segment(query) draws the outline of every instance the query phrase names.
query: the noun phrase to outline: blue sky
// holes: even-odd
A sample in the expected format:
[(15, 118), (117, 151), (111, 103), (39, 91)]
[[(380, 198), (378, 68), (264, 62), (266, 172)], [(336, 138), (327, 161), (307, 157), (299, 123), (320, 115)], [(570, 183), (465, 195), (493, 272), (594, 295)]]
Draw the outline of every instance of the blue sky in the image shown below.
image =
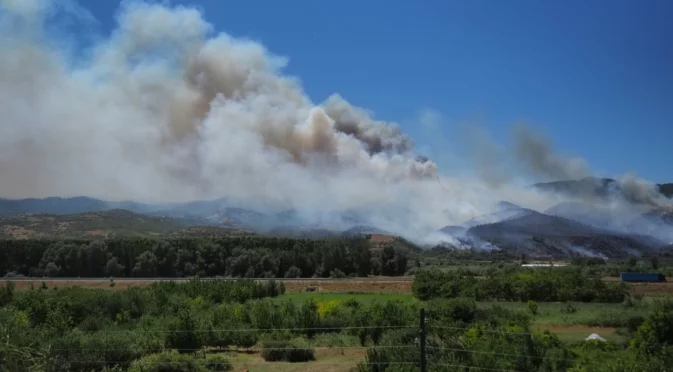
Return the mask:
[[(673, 182), (673, 1), (668, 0), (532, 1), (365, 0), (357, 1), (295, 0), (291, 1), (253, 0), (240, 1), (192, 0), (170, 2), (174, 4), (196, 4), (204, 11), (206, 19), (219, 31), (260, 41), (273, 53), (289, 57), (288, 73), (300, 77), (308, 94), (317, 103), (336, 91), (354, 104), (373, 110), (378, 118), (397, 122), (421, 144), (427, 141), (427, 133), (418, 126), (418, 114), (428, 108), (442, 113), (442, 129), (448, 137), (459, 123), (479, 123), (498, 140), (506, 139), (509, 125), (523, 120), (545, 131), (559, 150), (586, 158), (600, 175), (611, 176), (630, 171), (656, 182)], [(110, 0), (79, 0), (80, 5), (88, 9), (99, 21), (97, 32), (108, 33), (114, 25), (114, 12), (119, 2)]]

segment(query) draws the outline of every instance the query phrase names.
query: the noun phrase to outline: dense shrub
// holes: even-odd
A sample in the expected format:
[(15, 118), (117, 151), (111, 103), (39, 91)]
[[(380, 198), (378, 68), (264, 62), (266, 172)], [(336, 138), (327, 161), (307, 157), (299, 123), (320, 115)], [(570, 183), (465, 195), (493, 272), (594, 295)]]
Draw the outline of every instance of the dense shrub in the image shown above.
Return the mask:
[(270, 340), (264, 342), (262, 345), (262, 351), (261, 356), (266, 361), (305, 362), (315, 360), (315, 352), (313, 348), (303, 346), (299, 346), (290, 341), (280, 340)]
[(456, 271), (424, 270), (417, 273), (412, 288), (414, 295), (421, 300), (427, 300), (435, 298), (446, 298), (469, 297), (479, 300), (490, 300), (554, 302), (576, 301), (581, 302), (607, 302), (616, 303), (624, 301), (627, 295), (626, 286), (623, 282), (606, 282), (597, 277), (586, 275), (581, 270), (572, 268), (564, 269), (555, 268), (546, 270), (542, 269), (522, 269), (496, 272), (484, 279), (478, 279), (470, 275)]
[[(132, 363), (129, 372), (204, 372), (214, 370), (209, 367), (212, 362), (190, 355), (184, 354), (180, 354), (173, 352), (165, 352), (158, 354), (148, 355)], [(223, 367), (215, 367), (218, 368), (226, 368), (221, 370), (226, 371), (231, 369), (227, 362)], [(221, 365), (224, 361), (219, 359), (213, 362)]]
[(205, 364), (206, 368), (210, 371), (229, 371), (233, 369), (231, 363), (223, 356), (216, 355), (212, 357), (207, 358), (207, 360)]

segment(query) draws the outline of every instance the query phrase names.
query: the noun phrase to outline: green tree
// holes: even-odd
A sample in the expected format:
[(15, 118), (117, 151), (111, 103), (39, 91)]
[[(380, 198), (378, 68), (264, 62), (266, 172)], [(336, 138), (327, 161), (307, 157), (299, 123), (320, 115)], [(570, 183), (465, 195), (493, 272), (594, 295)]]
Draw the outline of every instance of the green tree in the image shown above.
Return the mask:
[(285, 272), (284, 277), (287, 278), (300, 278), (302, 274), (301, 269), (295, 266), (292, 266), (288, 268), (289, 269)]
[[(120, 264), (119, 263), (117, 258), (115, 257), (111, 257), (107, 262), (105, 266), (105, 272), (106, 276), (111, 277), (119, 277), (123, 275), (124, 271), (124, 266)], [(142, 268), (139, 270), (143, 270)]]
[(527, 303), (527, 305), (528, 309), (533, 316), (537, 316), (538, 312), (538, 305), (535, 301), (531, 300), (530, 299)]
[(149, 251), (145, 251), (139, 255), (136, 259), (135, 265), (133, 269), (133, 276), (138, 277), (155, 277), (157, 272), (157, 257), (153, 253)]
[(654, 307), (645, 319), (643, 323), (638, 329), (636, 336), (631, 342), (631, 347), (636, 350), (642, 355), (647, 356), (655, 355), (660, 353), (664, 347), (669, 347), (673, 346), (673, 300), (664, 300), (656, 303)]
[(191, 353), (195, 352), (203, 346), (201, 335), (197, 331), (197, 322), (189, 310), (185, 309), (180, 311), (176, 319), (173, 319), (169, 324), (168, 331), (170, 332), (167, 338), (167, 345), (171, 348), (175, 349), (180, 353)]

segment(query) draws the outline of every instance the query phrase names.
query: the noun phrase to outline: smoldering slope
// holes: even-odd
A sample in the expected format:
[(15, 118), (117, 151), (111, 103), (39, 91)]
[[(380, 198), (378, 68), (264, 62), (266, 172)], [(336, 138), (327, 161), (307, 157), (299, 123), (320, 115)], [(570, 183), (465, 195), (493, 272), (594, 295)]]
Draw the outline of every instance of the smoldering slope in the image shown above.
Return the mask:
[[(86, 14), (69, 1), (25, 0), (2, 0), (0, 32), (0, 194), (10, 198), (84, 195), (111, 200), (132, 200), (148, 202), (174, 202), (225, 197), (255, 201), (256, 207), (272, 211), (295, 209), (309, 220), (353, 210), (370, 223), (416, 240), (443, 226), (456, 224), (493, 210), (502, 199), (541, 211), (563, 200), (559, 196), (542, 194), (513, 182), (522, 174), (513, 172), (493, 183), (494, 157), (466, 159), (478, 167), (474, 177), (452, 177), (449, 170), (439, 171), (434, 162), (415, 155), (412, 141), (396, 124), (375, 120), (370, 112), (354, 106), (337, 94), (316, 105), (306, 94), (297, 78), (282, 73), (288, 59), (271, 54), (259, 43), (216, 32), (198, 10), (136, 1), (122, 1), (113, 33), (76, 58), (64, 51), (64, 40), (55, 40), (45, 30), (46, 18), (57, 15), (81, 21)], [(561, 179), (587, 173), (582, 163), (557, 156), (529, 131), (518, 131), (516, 151), (507, 152), (529, 174)], [(482, 144), (477, 154), (489, 154), (490, 144)]]

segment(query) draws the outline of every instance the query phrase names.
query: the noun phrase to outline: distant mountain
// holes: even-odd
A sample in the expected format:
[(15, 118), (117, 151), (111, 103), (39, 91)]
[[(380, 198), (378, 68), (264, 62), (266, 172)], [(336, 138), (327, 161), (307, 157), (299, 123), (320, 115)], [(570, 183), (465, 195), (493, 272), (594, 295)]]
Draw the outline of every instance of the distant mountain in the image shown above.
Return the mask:
[[(608, 208), (597, 205), (593, 205), (588, 203), (574, 202), (565, 202), (556, 205), (544, 211), (545, 214), (578, 221), (596, 227), (614, 230), (620, 230), (625, 222), (624, 219), (629, 219), (629, 217)], [(635, 217), (632, 211), (630, 218)]]
[(98, 211), (112, 209), (107, 202), (101, 200), (85, 197), (63, 198), (53, 197), (42, 199), (24, 199), (18, 200), (0, 199), (0, 216), (12, 216), (30, 213), (62, 214), (85, 213), (83, 212)]
[(673, 183), (667, 183), (663, 184), (658, 184), (657, 187), (659, 188), (659, 192), (663, 194), (665, 196), (669, 198), (673, 198)]
[(158, 205), (145, 204), (132, 201), (125, 201), (113, 202), (87, 197), (80, 196), (68, 198), (51, 197), (40, 199), (35, 198), (25, 199), (8, 199), (0, 198), (0, 216), (16, 216), (26, 214), (39, 214), (37, 213), (60, 215), (103, 211), (117, 209), (122, 209), (138, 213), (144, 213), (152, 211), (162, 207)]
[(293, 238), (315, 238), (336, 237), (340, 235), (339, 231), (319, 227), (303, 226), (278, 226), (265, 231), (263, 235), (269, 236)]
[[(376, 206), (380, 215), (391, 216), (391, 221), (367, 221), (368, 207), (310, 215), (304, 215), (293, 209), (266, 213), (260, 204), (259, 210), (241, 201), (228, 198), (182, 203), (146, 204), (131, 201), (111, 202), (86, 197), (12, 200), (0, 199), (0, 238), (150, 236), (235, 236), (255, 234), (283, 237), (316, 238), (324, 237), (370, 235), (380, 246), (400, 232), (381, 229), (377, 224), (395, 230), (393, 226), (404, 226), (413, 222), (404, 219), (411, 213), (389, 206)], [(673, 242), (673, 213), (657, 211), (641, 215), (617, 212), (606, 207), (596, 207), (586, 203), (561, 203), (541, 213), (503, 200), (495, 212), (475, 217), (459, 225), (446, 226), (432, 234), (428, 241), (444, 241), (457, 247), (492, 249), (497, 248), (513, 252), (522, 251), (532, 255), (546, 255), (563, 256), (579, 254), (609, 257), (648, 253)], [(617, 181), (610, 179), (589, 178), (576, 181), (562, 181), (534, 185), (538, 189), (558, 192), (600, 196), (606, 196), (619, 191)], [(663, 193), (673, 194), (673, 183), (658, 186)]]
[[(540, 190), (576, 196), (583, 195), (602, 197), (606, 197), (615, 192), (620, 192), (619, 181), (609, 178), (602, 178), (588, 177), (580, 180), (568, 180), (534, 184), (533, 187)], [(660, 193), (669, 198), (673, 197), (673, 183), (656, 184)]]
[(473, 227), (502, 221), (523, 216), (535, 212), (529, 209), (523, 208), (515, 204), (501, 200), (497, 205), (498, 210), (494, 212), (478, 216), (466, 221), (460, 225), (452, 225), (446, 226), (438, 230), (437, 233), (447, 235), (456, 238), (463, 237), (469, 228)]
[(643, 214), (634, 218), (626, 224), (626, 229), (630, 232), (652, 236), (668, 243), (673, 243), (673, 213), (669, 212), (664, 212), (655, 211)]
[(444, 234), (452, 236), (461, 236), (465, 234), (468, 228), (469, 227), (462, 226), (450, 225), (442, 228), (438, 230), (438, 232)]
[(495, 212), (479, 216), (471, 219), (462, 224), (463, 226), (470, 227), (492, 223), (519, 217), (533, 213), (535, 211), (507, 202), (501, 202), (497, 205), (500, 209)]
[(610, 195), (610, 193), (616, 191), (618, 184), (616, 180), (608, 178), (600, 178), (589, 177), (579, 180), (568, 180), (534, 184), (533, 187), (539, 190), (576, 196), (582, 195), (591, 196), (605, 197)]
[(625, 257), (632, 254), (638, 255), (655, 251), (661, 248), (665, 243), (651, 237), (632, 234), (623, 234), (609, 230), (599, 228), (561, 217), (548, 215), (537, 212), (532, 212), (522, 216), (502, 221), (473, 227), (466, 232), (467, 237), (474, 239), (475, 243), (486, 242), (494, 245), (501, 249), (513, 252), (525, 252), (531, 255), (564, 257), (570, 255), (592, 255), (608, 257)]
[(380, 229), (374, 226), (360, 225), (356, 225), (342, 232), (341, 236), (347, 237), (351, 237), (361, 235), (395, 235), (383, 229)]
[(100, 238), (123, 237), (155, 237), (167, 235), (183, 228), (181, 224), (172, 219), (147, 216), (124, 210), (113, 210), (65, 215), (49, 214), (34, 214), (6, 217), (0, 217), (0, 239), (55, 238)]

